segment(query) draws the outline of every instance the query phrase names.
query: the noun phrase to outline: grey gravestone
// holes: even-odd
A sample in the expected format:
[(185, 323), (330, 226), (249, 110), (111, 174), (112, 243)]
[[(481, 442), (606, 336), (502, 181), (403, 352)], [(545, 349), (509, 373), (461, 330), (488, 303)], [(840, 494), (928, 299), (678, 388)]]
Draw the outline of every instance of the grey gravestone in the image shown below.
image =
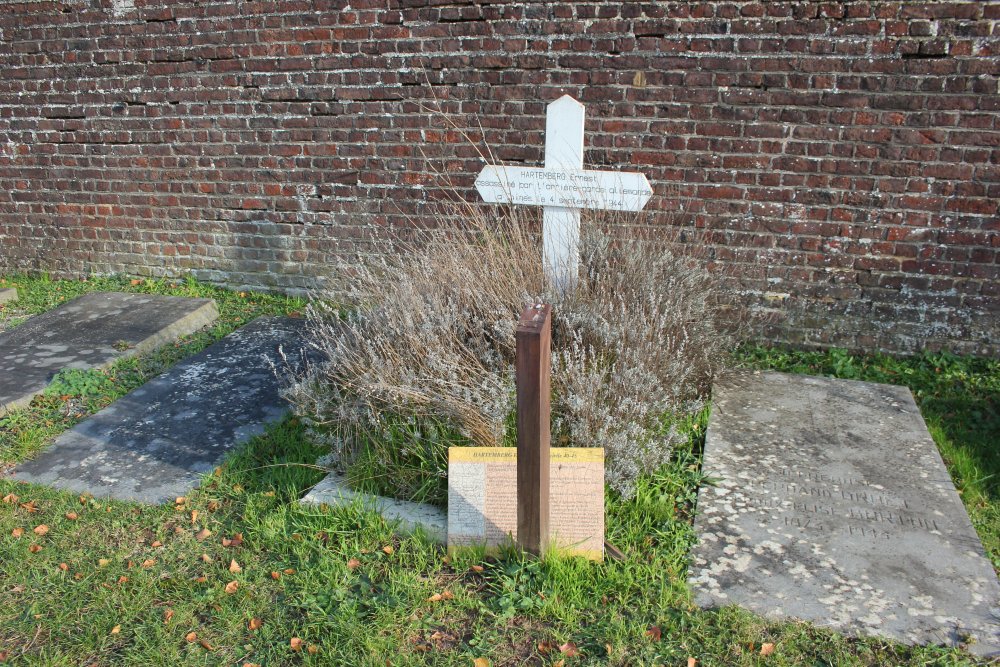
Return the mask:
[(16, 301), (18, 298), (18, 293), (16, 289), (12, 288), (0, 288), (0, 304)]
[(29, 403), (34, 395), (42, 391), (58, 371), (67, 368), (81, 369), (106, 367), (119, 359), (147, 351), (191, 333), (214, 321), (219, 315), (212, 299), (174, 297), (125, 293), (90, 293), (43, 313), (0, 335), (0, 414)]
[(290, 409), (279, 395), (279, 383), (271, 364), (284, 365), (279, 345), (294, 372), (300, 368), (304, 348), (304, 320), (287, 318), (260, 318), (176, 366), (58, 437), (52, 446), (35, 459), (16, 466), (15, 479), (120, 499), (158, 503), (182, 496), (196, 485), (201, 475), (212, 471), (229, 451), (264, 430), (265, 424), (282, 419)]
[(797, 618), (852, 634), (879, 635), (907, 643), (968, 644), (971, 652), (990, 656), (1000, 651), (1000, 585), (909, 391), (906, 387), (775, 373), (745, 375), (717, 387), (705, 448), (704, 473), (718, 482), (699, 491), (696, 529), (701, 540), (693, 552), (690, 579), (702, 607), (736, 604), (770, 618)]
[(306, 504), (326, 504), (333, 508), (358, 502), (379, 512), (386, 520), (399, 522), (400, 532), (411, 533), (421, 529), (430, 539), (445, 544), (447, 533), (447, 513), (442, 509), (426, 503), (399, 500), (355, 491), (350, 488), (345, 477), (333, 471), (300, 500)]

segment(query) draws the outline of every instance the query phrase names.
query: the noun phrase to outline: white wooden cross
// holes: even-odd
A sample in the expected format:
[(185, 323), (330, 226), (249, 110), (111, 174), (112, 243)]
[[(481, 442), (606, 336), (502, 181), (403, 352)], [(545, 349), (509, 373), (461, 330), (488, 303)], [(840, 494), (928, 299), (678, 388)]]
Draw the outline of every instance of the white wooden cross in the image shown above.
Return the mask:
[(580, 209), (640, 211), (652, 195), (652, 190), (644, 174), (629, 172), (592, 171), (583, 170), (584, 121), (585, 107), (567, 94), (547, 106), (544, 167), (517, 167), (497, 165), (486, 166), (476, 180), (476, 188), (485, 201), (491, 203), (537, 205), (544, 207), (543, 228), (543, 260), (546, 273), (557, 290), (567, 290), (576, 283), (579, 263)]

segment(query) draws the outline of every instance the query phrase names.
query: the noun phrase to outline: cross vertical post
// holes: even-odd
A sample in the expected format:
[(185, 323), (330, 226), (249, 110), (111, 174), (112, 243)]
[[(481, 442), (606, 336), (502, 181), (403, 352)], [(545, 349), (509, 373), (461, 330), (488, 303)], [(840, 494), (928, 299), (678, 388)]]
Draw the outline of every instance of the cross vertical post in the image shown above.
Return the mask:
[[(568, 291), (575, 285), (578, 275), (579, 255), (580, 209), (546, 205), (543, 210), (543, 263), (556, 291)], [(585, 106), (569, 96), (564, 96), (547, 106), (544, 166), (546, 170), (579, 171), (583, 168)]]
[(544, 553), (549, 541), (550, 420), (550, 374), (551, 306), (547, 304), (531, 304), (523, 310), (515, 332), (516, 339), (517, 477), (517, 540), (523, 550), (539, 555)]

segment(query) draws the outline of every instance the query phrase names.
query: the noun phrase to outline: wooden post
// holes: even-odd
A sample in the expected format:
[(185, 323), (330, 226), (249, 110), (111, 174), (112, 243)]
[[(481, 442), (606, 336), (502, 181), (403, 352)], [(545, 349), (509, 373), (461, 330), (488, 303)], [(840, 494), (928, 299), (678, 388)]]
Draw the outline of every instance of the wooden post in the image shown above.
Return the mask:
[(517, 441), (517, 472), (518, 542), (524, 550), (541, 556), (549, 544), (550, 404), (550, 372), (551, 306), (547, 304), (536, 304), (525, 307), (516, 329)]

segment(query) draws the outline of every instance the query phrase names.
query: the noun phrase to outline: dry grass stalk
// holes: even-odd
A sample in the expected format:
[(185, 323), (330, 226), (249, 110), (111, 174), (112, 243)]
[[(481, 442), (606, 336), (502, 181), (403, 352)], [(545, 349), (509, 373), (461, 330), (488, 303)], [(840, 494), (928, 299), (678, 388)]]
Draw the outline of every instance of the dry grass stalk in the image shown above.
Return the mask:
[[(721, 324), (714, 278), (667, 241), (608, 234), (597, 227), (617, 228), (627, 214), (585, 221), (580, 282), (574, 293), (554, 295), (544, 279), (535, 212), (518, 206), (509, 209), (452, 203), (448, 218), (461, 218), (463, 226), (422, 230), (412, 242), (361, 257), (337, 267), (341, 288), (313, 302), (309, 310), (313, 341), (328, 361), (313, 366), (289, 392), (300, 413), (330, 432), (339, 463), (347, 464), (362, 446), (445, 447), (440, 441), (401, 443), (388, 433), (401, 418), (411, 424), (414, 439), (421, 439), (423, 423), (444, 424), (478, 446), (496, 446), (508, 440), (514, 402), (514, 326), (525, 303), (543, 299), (554, 305), (553, 360), (553, 422), (556, 445), (605, 447), (608, 483), (627, 496), (636, 477), (665, 463), (678, 436), (664, 425), (664, 416), (697, 410), (732, 341)], [(436, 462), (428, 474), (444, 477), (445, 456), (426, 456), (420, 460)], [(346, 302), (346, 316), (332, 304)]]

